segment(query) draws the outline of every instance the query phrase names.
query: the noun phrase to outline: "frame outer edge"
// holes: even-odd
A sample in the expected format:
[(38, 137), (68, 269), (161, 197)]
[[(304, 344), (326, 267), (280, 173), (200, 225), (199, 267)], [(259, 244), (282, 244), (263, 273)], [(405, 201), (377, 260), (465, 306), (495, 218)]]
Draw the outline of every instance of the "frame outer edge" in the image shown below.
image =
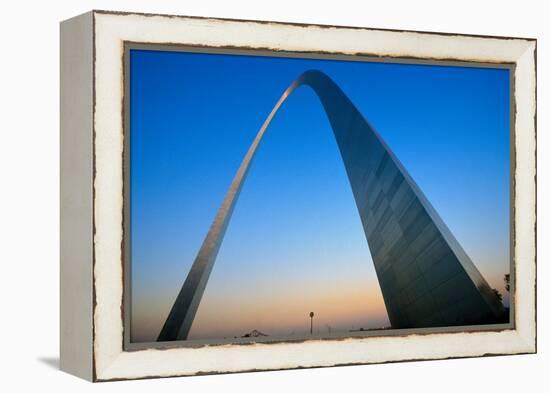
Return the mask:
[(93, 175), (93, 143), (92, 139), (93, 121), (92, 107), (93, 99), (93, 26), (93, 13), (89, 12), (62, 22), (60, 26), (60, 369), (81, 378), (93, 381), (93, 371), (92, 295), (93, 225), (92, 218), (93, 208), (93, 191), (92, 187)]
[(537, 353), (537, 323), (536, 319), (537, 291), (537, 251), (536, 247), (537, 227), (537, 164), (536, 160), (537, 150), (537, 99), (536, 95), (537, 71), (536, 67), (537, 41), (528, 43), (526, 50), (517, 61), (518, 69), (522, 72), (517, 74), (516, 86), (520, 85), (522, 89), (516, 91), (516, 102), (524, 102), (523, 111), (517, 111), (516, 118), (516, 147), (518, 151), (517, 164), (515, 176), (516, 190), (516, 209), (515, 220), (517, 228), (515, 241), (516, 247), (516, 279), (516, 303), (521, 303), (516, 316), (516, 324), (518, 333), (525, 345), (527, 353)]

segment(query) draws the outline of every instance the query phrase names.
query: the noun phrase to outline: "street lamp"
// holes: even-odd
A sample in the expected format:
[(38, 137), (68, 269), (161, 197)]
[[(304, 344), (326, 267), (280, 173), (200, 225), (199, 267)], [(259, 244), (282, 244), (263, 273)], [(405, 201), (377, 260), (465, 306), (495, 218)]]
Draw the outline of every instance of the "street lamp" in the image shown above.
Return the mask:
[(312, 331), (313, 323), (314, 312), (310, 312), (309, 315), (311, 320), (310, 323), (310, 333), (312, 336), (313, 329)]

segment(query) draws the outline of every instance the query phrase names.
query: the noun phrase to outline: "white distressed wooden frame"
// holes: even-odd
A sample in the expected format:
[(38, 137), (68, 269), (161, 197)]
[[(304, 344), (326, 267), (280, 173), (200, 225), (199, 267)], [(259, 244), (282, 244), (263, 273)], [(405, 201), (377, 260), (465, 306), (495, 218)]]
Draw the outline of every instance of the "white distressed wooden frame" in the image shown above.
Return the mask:
[[(506, 354), (533, 353), (536, 349), (536, 40), (320, 26), (92, 11), (61, 23), (61, 369), (92, 381), (310, 367)], [(515, 171), (512, 178), (514, 200), (515, 320), (513, 329), (497, 331), (420, 334), (401, 336), (354, 338), (338, 340), (312, 340), (300, 343), (204, 346), (197, 348), (148, 349), (127, 351), (123, 350), (123, 247), (123, 55), (125, 42), (244, 48), (353, 55), (514, 64), (515, 120)]]

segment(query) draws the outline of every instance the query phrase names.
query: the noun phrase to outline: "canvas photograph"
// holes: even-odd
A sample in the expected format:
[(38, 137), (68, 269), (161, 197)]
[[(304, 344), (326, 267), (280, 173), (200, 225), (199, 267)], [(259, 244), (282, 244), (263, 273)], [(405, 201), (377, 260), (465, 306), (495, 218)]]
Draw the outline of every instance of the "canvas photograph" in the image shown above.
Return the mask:
[(125, 225), (129, 228), (127, 239), (127, 320), (130, 344), (177, 342), (200, 344), (397, 334), (404, 331), (432, 332), (441, 329), (501, 329), (509, 326), (511, 302), (510, 210), (511, 132), (511, 68), (495, 65), (302, 57), (293, 54), (231, 53), (131, 44), (126, 50), (126, 153), (127, 181)]

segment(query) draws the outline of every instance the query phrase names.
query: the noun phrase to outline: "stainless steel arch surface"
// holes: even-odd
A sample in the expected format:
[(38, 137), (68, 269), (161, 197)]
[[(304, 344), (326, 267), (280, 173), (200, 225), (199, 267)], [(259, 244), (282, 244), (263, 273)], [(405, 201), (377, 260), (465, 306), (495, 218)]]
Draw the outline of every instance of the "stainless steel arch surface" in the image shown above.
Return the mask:
[(278, 110), (289, 95), (300, 86), (306, 85), (312, 88), (319, 98), (329, 119), (348, 177), (374, 263), (389, 318), (393, 328), (413, 328), (451, 326), (505, 322), (506, 314), (500, 301), (403, 166), (378, 134), (339, 87), (321, 71), (311, 70), (304, 73), (287, 88), (263, 124), (243, 160), (164, 324), (157, 341), (185, 340), (188, 335), (234, 208), (248, 171), (265, 133)]

